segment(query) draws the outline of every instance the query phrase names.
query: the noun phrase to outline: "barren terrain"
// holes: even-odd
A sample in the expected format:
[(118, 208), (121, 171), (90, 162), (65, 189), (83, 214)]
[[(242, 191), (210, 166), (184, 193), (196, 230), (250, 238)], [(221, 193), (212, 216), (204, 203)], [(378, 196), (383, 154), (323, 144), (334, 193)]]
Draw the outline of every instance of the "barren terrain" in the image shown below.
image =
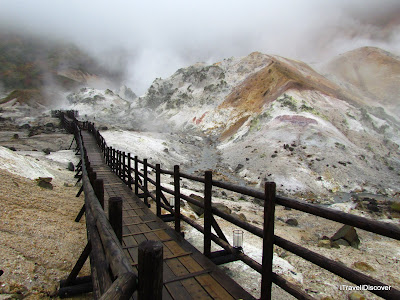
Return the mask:
[[(21, 298), (31, 299), (48, 298), (54, 296), (58, 288), (59, 281), (68, 275), (86, 244), (86, 232), (83, 218), (79, 224), (73, 221), (83, 202), (83, 197), (77, 198), (75, 196), (79, 188), (75, 187), (55, 186), (50, 190), (39, 187), (35, 181), (12, 174), (4, 170), (0, 170), (0, 209), (1, 213), (0, 226), (0, 251), (1, 255), (0, 268), (5, 272), (0, 278), (0, 294), (17, 295)], [(89, 271), (87, 265), (82, 272), (87, 276)], [(5, 295), (0, 295), (1, 299), (7, 299)]]

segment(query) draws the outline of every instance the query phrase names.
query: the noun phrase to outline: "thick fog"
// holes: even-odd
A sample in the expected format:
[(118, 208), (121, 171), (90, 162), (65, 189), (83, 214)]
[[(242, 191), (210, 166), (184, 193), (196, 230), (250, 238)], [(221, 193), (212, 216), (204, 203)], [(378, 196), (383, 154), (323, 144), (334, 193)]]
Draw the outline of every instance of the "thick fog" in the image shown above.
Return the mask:
[(179, 68), (201, 61), (212, 63), (231, 56), (243, 56), (255, 51), (271, 54), (276, 54), (309, 62), (316, 62), (327, 59), (332, 56), (361, 46), (376, 46), (400, 55), (400, 0), (332, 0), (228, 1), (184, 1), (180, 0), (166, 1), (133, 1), (115, 0), (111, 1), (47, 0), (24, 1), (10, 0), (0, 0), (0, 24), (2, 28), (17, 29), (30, 34), (37, 34), (65, 41), (73, 42), (100, 58), (103, 63), (127, 69), (127, 83), (136, 93), (143, 94), (155, 77), (167, 77)]

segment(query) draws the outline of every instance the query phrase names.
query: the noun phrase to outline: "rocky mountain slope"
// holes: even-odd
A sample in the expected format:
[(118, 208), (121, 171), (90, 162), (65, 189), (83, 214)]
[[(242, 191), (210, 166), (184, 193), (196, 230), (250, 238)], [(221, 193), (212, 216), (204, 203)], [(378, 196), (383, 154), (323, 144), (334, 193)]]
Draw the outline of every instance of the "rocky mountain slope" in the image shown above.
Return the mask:
[[(264, 181), (275, 180), (283, 193), (312, 199), (332, 195), (339, 192), (349, 193), (356, 192), (381, 193), (392, 196), (399, 192), (400, 174), (400, 121), (397, 113), (398, 97), (399, 59), (390, 53), (374, 48), (362, 48), (344, 54), (327, 64), (323, 72), (319, 73), (303, 62), (256, 52), (241, 58), (230, 58), (211, 65), (200, 63), (180, 69), (168, 78), (155, 80), (144, 96), (124, 102), (116, 93), (84, 90), (68, 98), (75, 109), (82, 109), (81, 105), (86, 105), (85, 114), (96, 116), (96, 122), (114, 124), (141, 131), (181, 132), (179, 136), (163, 136), (184, 144), (196, 144), (198, 151), (187, 150), (186, 168), (191, 170), (208, 168), (259, 187)], [(194, 142), (184, 136), (198, 136), (200, 140)], [(161, 157), (165, 162), (165, 156), (172, 155), (165, 151)], [(212, 166), (203, 162), (208, 160), (213, 161)], [(170, 151), (174, 143), (167, 143)]]
[[(392, 194), (398, 191), (400, 170), (399, 133), (400, 125), (398, 115), (392, 113), (398, 103), (397, 92), (400, 60), (393, 55), (378, 49), (364, 48), (343, 55), (348, 61), (342, 66), (357, 66), (360, 74), (372, 82), (371, 74), (376, 75), (373, 84), (365, 84), (366, 88), (358, 81), (347, 80), (350, 72), (340, 69), (340, 64), (333, 62), (329, 66), (336, 66), (334, 74), (342, 80), (334, 80), (321, 75), (304, 63), (276, 56), (255, 53), (243, 58), (231, 58), (212, 65), (198, 64), (178, 71), (169, 78), (155, 80), (145, 96), (140, 98), (132, 108), (132, 116), (137, 108), (151, 108), (155, 112), (153, 118), (168, 121), (178, 129), (197, 129), (218, 139), (216, 145), (221, 154), (222, 162), (233, 171), (237, 171), (248, 183), (259, 184), (266, 180), (275, 180), (285, 192), (298, 195), (323, 194), (340, 191), (344, 192), (365, 191)], [(343, 81), (352, 84), (355, 88), (343, 88)], [(377, 95), (373, 102), (367, 96), (373, 92)], [(381, 71), (374, 72), (379, 66)], [(369, 69), (369, 73), (362, 70)]]

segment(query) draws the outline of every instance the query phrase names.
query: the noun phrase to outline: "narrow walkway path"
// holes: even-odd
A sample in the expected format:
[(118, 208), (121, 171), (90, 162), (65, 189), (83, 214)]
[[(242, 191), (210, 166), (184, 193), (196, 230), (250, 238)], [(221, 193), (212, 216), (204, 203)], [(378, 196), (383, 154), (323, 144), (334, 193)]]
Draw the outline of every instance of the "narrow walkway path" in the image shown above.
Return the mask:
[(101, 152), (90, 132), (82, 131), (83, 139), (93, 171), (97, 173), (97, 178), (104, 180), (105, 208), (106, 214), (108, 210), (107, 204), (110, 197), (121, 197), (123, 201), (123, 248), (135, 271), (137, 271), (138, 253), (138, 246), (142, 241), (151, 240), (161, 241), (163, 245), (164, 261), (163, 267), (164, 277), (163, 299), (220, 299), (224, 300), (235, 299), (255, 299), (213, 263), (154, 214), (110, 169), (104, 162)]

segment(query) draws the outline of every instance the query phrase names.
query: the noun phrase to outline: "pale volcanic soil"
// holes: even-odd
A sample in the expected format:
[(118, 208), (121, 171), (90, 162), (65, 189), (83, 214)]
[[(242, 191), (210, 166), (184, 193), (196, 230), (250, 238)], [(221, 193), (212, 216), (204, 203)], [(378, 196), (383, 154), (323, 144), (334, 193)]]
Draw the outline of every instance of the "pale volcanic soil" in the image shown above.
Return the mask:
[[(52, 298), (56, 293), (60, 279), (65, 279), (68, 275), (86, 244), (86, 232), (84, 218), (78, 223), (74, 222), (74, 218), (79, 211), (83, 203), (83, 196), (76, 198), (79, 187), (59, 185), (54, 184), (53, 190), (46, 189), (39, 187), (35, 181), (12, 174), (5, 170), (0, 169), (0, 254), (0, 269), (5, 272), (0, 278), (0, 299), (39, 299)], [(91, 273), (87, 263), (81, 272), (83, 276)]]

